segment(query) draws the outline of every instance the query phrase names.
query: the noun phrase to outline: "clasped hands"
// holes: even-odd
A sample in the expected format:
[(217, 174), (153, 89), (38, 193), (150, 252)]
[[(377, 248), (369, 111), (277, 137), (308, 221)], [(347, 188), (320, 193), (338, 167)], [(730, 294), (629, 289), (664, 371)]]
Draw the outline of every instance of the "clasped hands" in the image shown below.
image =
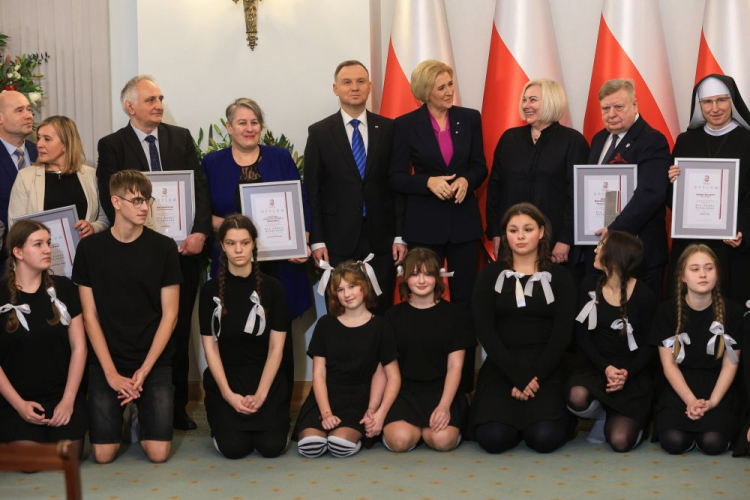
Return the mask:
[[(444, 201), (455, 197), (455, 203), (459, 204), (463, 202), (467, 194), (469, 187), (469, 183), (464, 177), (456, 178), (456, 174), (448, 176), (436, 176), (428, 178), (427, 185), (428, 189), (440, 199)], [(453, 181), (452, 183), (448, 181)]]
[(516, 399), (520, 401), (526, 401), (530, 398), (534, 398), (540, 387), (538, 380), (538, 377), (535, 376), (527, 386), (521, 391), (514, 386), (511, 391), (511, 396)]
[(628, 373), (626, 369), (619, 369), (611, 365), (605, 369), (605, 375), (607, 379), (607, 386), (605, 391), (609, 393), (621, 390), (626, 382), (628, 377)]
[(265, 398), (257, 394), (243, 396), (236, 393), (231, 393), (224, 397), (231, 407), (239, 413), (246, 415), (251, 415), (257, 412), (262, 406), (265, 401)]
[(688, 418), (695, 421), (699, 419), (704, 416), (706, 412), (714, 408), (715, 404), (709, 399), (696, 399), (687, 405), (685, 412)]

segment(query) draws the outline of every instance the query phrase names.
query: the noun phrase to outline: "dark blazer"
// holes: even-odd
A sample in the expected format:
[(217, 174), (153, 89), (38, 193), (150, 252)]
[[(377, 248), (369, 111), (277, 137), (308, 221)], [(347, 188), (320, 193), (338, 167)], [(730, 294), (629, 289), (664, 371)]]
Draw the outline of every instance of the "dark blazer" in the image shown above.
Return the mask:
[[(664, 135), (647, 124), (643, 118), (639, 117), (620, 141), (614, 153), (613, 163), (637, 164), (637, 187), (632, 198), (608, 229), (625, 231), (638, 236), (641, 240), (644, 246), (642, 267), (647, 270), (664, 264), (667, 259), (667, 237), (665, 227), (665, 203), (669, 184), (668, 177), (668, 170), (672, 163), (668, 144)], [(589, 164), (597, 164), (609, 133), (606, 129), (597, 133), (592, 140)]]
[[(233, 160), (231, 147), (207, 154), (204, 158), (201, 165), (209, 184), (211, 198), (212, 214), (222, 218), (238, 211), (235, 202), (242, 168)], [(279, 279), (284, 286), (287, 303), (292, 319), (301, 315), (311, 306), (312, 302), (306, 268), (304, 264), (295, 264), (285, 261), (278, 261)], [(300, 180), (299, 172), (288, 150), (273, 146), (260, 145), (262, 161), (257, 166), (263, 182)], [(212, 276), (217, 273), (221, 246), (215, 242), (212, 249)], [(302, 186), (303, 206), (306, 228), (310, 227), (310, 209), (306, 191)]]
[(367, 228), (371, 249), (377, 253), (390, 253), (394, 238), (401, 235), (403, 200), (388, 188), (388, 176), (393, 138), (393, 120), (367, 111), (368, 137), (367, 158), (364, 179), (360, 176), (347, 135), (343, 119), (339, 111), (309, 127), (307, 143), (305, 149), (305, 182), (312, 212), (312, 223), (310, 231), (310, 244), (325, 243), (329, 253), (341, 256), (349, 256), (355, 252), (363, 222), (362, 207), (366, 208)]
[[(421, 108), (397, 118), (395, 122), (394, 140), (389, 179), (389, 184), (393, 190), (406, 196), (406, 208), (404, 220), (403, 237), (407, 242), (430, 244), (460, 243), (480, 239), (483, 233), (479, 208), (474, 192), (488, 175), (484, 156), (480, 113), (476, 110), (455, 106), (449, 110), (448, 115), (454, 151), (449, 165), (445, 164), (431, 122), (427, 106), (423, 104)], [(459, 177), (465, 177), (469, 184), (469, 189), (463, 203), (457, 205), (454, 200), (441, 200), (428, 189), (427, 182), (429, 177), (455, 174)]]
[[(4, 146), (0, 142), (0, 217), (6, 229), (8, 226), (8, 209), (10, 198), (10, 194), (18, 171), (13, 157), (9, 155)], [(29, 141), (25, 141), (25, 148), (28, 153), (32, 163), (36, 161), (38, 156), (38, 152), (35, 144)]]
[[(164, 171), (175, 170), (192, 170), (194, 174), (194, 185), (196, 210), (192, 232), (199, 232), (208, 235), (212, 234), (210, 195), (207, 181), (200, 166), (191, 135), (187, 129), (162, 123), (158, 127), (158, 135), (161, 165)], [(97, 174), (101, 204), (110, 221), (114, 222), (114, 210), (111, 203), (109, 191), (109, 181), (112, 174), (121, 170), (132, 169), (143, 171), (149, 171), (148, 161), (142, 146), (130, 124), (99, 140), (98, 147), (98, 161)]]

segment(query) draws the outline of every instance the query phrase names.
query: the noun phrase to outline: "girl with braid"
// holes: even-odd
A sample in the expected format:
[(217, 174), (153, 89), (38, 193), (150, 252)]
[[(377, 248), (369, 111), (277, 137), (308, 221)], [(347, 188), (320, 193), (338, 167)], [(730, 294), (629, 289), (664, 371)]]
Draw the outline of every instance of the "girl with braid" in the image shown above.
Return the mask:
[(611, 230), (595, 251), (594, 267), (605, 274), (598, 276), (588, 276), (581, 285), (579, 299), (580, 313), (577, 318), (576, 331), (579, 360), (568, 381), (566, 390), (568, 409), (577, 417), (596, 420), (587, 440), (593, 443), (609, 443), (614, 451), (629, 452), (641, 442), (644, 427), (650, 414), (653, 392), (653, 381), (647, 368), (656, 353), (655, 348), (648, 344), (648, 337), (656, 306), (653, 294), (648, 286), (633, 276), (640, 266), (643, 247), (639, 239), (625, 232)]
[(62, 440), (72, 440), (80, 453), (87, 428), (87, 415), (84, 397), (79, 389), (85, 366), (87, 350), (78, 289), (68, 278), (50, 275), (52, 253), (49, 229), (38, 221), (23, 219), (15, 223), (7, 237), (8, 262), (4, 278), (0, 285), (0, 380), (0, 442), (54, 442)]
[(199, 312), (200, 328), (208, 366), (204, 374), (205, 403), (208, 421), (217, 450), (229, 459), (241, 459), (256, 450), (263, 457), (276, 457), (283, 453), (287, 445), (290, 419), (289, 415), (291, 396), (283, 369), (279, 371), (286, 338), (287, 312), (284, 291), (279, 281), (261, 272), (257, 263), (257, 231), (251, 220), (243, 215), (235, 214), (224, 218), (218, 233), (221, 249), (218, 276), (205, 284), (200, 293)]
[(722, 298), (717, 258), (712, 250), (704, 244), (690, 244), (676, 263), (676, 289), (675, 298), (661, 304), (656, 313), (650, 341), (659, 348), (659, 355), (667, 383), (654, 409), (656, 428), (662, 448), (670, 454), (683, 454), (696, 446), (707, 455), (716, 455), (725, 452), (739, 429), (738, 412), (738, 398), (733, 383), (738, 367), (742, 337), (742, 311), (740, 307)]

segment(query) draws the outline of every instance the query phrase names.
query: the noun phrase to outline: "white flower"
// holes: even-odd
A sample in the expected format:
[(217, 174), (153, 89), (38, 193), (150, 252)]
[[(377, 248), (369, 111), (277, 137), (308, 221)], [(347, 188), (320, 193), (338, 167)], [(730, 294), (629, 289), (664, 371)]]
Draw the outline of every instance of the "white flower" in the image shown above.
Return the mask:
[(20, 79), (21, 77), (20, 73), (16, 71), (15, 73), (14, 71), (13, 77), (16, 79)]
[(20, 64), (17, 64), (14, 68), (15, 71), (18, 71), (20, 68), (21, 67)]
[(8, 73), (7, 76), (8, 79), (12, 79), (14, 74), (12, 71)]
[(27, 97), (29, 101), (32, 106), (37, 107), (41, 102), (42, 98), (42, 94), (38, 92), (30, 92), (27, 96)]

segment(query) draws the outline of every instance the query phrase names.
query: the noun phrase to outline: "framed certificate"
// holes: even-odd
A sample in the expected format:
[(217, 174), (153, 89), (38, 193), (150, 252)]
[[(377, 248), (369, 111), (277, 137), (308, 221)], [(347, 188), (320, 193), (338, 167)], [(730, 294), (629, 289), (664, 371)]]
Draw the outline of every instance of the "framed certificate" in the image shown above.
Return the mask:
[(283, 260), (294, 258), (307, 257), (307, 246), (305, 234), (305, 225), (300, 180), (290, 181), (268, 182), (239, 185), (242, 213), (252, 220), (258, 231), (258, 261), (273, 260)]
[(52, 254), (51, 259), (51, 269), (53, 274), (70, 278), (72, 274), (72, 269), (77, 247), (80, 240), (79, 232), (74, 227), (79, 219), (75, 205), (68, 206), (13, 218), (14, 223), (24, 219), (32, 219), (42, 223), (50, 229)]
[(594, 232), (610, 224), (632, 198), (637, 185), (637, 164), (618, 164), (616, 165), (574, 165), (574, 236), (576, 245), (596, 245), (600, 239)]
[(673, 188), (672, 221), (671, 238), (722, 239), (734, 239), (737, 233), (737, 212), (739, 177), (739, 159), (675, 158), (675, 164), (681, 168), (681, 173), (675, 182)]
[(195, 211), (194, 172), (189, 170), (181, 171), (143, 172), (150, 180), (152, 184), (152, 195), (155, 199), (147, 217), (146, 226), (153, 230), (171, 238), (179, 245), (191, 234), (193, 225)]

